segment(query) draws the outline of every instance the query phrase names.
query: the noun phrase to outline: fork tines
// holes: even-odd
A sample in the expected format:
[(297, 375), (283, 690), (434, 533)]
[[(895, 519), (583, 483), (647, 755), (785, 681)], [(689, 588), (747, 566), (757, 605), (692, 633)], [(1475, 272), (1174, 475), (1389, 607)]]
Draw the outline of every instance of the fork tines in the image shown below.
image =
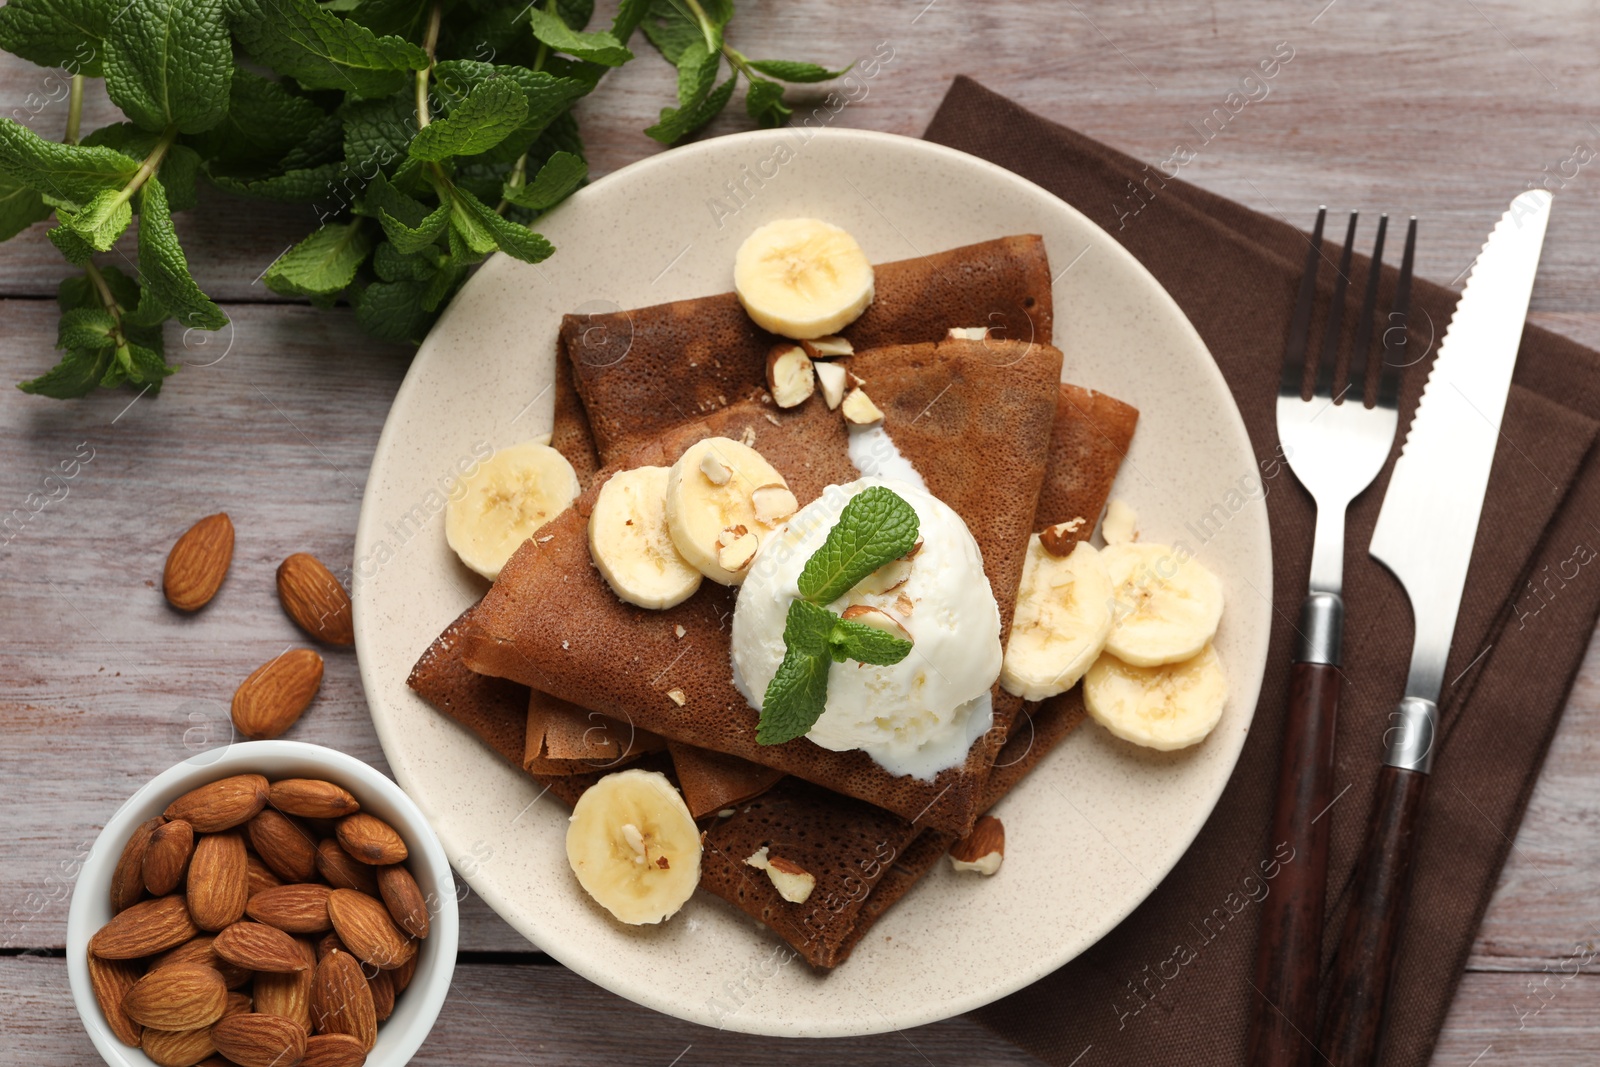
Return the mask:
[[(1320, 351), (1316, 364), (1312, 393), (1340, 403), (1349, 395), (1367, 403), (1368, 372), (1388, 217), (1380, 215), (1372, 256), (1356, 327), (1344, 386), (1336, 389), (1339, 351), (1359, 212), (1350, 213)], [(1317, 214), (1294, 311), (1278, 395), (1309, 399), (1306, 392), (1307, 352), (1318, 269), (1323, 256), (1322, 241), (1327, 207), (1321, 207)], [(1417, 223), (1415, 215), (1409, 219), (1402, 264), (1382, 337), (1381, 371), (1375, 398), (1376, 405), (1393, 409), (1397, 404), (1399, 372), (1406, 364), (1404, 352)]]

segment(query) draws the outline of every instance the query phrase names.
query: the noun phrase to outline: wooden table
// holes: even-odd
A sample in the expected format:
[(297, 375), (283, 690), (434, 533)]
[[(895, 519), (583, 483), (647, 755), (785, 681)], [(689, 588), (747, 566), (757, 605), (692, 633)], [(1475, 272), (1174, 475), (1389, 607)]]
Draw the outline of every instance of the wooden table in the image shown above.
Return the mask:
[[(158, 399), (121, 391), (63, 404), (0, 388), (0, 511), (16, 507), (83, 441), (95, 454), (63, 498), (36, 515), (3, 549), (6, 599), (0, 655), (0, 842), (0, 1061), (41, 1065), (88, 1063), (95, 1056), (72, 1011), (63, 956), (67, 886), (61, 875), (126, 795), (227, 723), (227, 700), (246, 672), (298, 639), (272, 593), (275, 564), (293, 550), (348, 561), (365, 473), (409, 351), (364, 340), (346, 309), (327, 313), (275, 297), (258, 280), (270, 261), (314, 224), (310, 212), (212, 196), (178, 220), (197, 276), (234, 320), (220, 336), (168, 330), (168, 352), (190, 363)], [(1362, 3), (1357, 0), (1251, 0), (1247, 3), (921, 0), (877, 5), (798, 1), (743, 5), (730, 38), (746, 54), (845, 63), (889, 40), (896, 56), (837, 123), (917, 135), (955, 73), (969, 73), (1036, 110), (1150, 160), (1163, 158), (1278, 41), (1294, 50), (1266, 96), (1241, 111), (1182, 174), (1206, 188), (1304, 225), (1316, 204), (1418, 213), (1424, 220), (1418, 272), (1456, 285), (1506, 199), (1600, 141), (1599, 9), (1583, 0)], [(1434, 1062), (1591, 1064), (1600, 1045), (1600, 977), (1568, 973), (1576, 944), (1592, 956), (1600, 872), (1592, 767), (1600, 751), (1600, 662), (1592, 648), (1470, 959)], [(654, 1014), (596, 988), (535, 952), (476, 898), (467, 899), (454, 991), (418, 1063), (503, 1063), (1022, 1064), (1033, 1061), (966, 1018), (871, 1038), (809, 1043), (719, 1033)], [(1600, 346), (1600, 164), (1566, 180), (1534, 295), (1532, 321)], [(0, 248), (0, 371), (9, 382), (40, 373), (53, 359), (56, 282), (69, 272), (38, 226)], [(648, 49), (580, 106), (594, 173), (605, 173), (660, 149), (640, 132), (672, 96), (672, 72)], [(216, 602), (194, 619), (167, 610), (157, 586), (172, 538), (199, 516), (226, 509), (239, 530), (233, 571)], [(351, 652), (332, 653), (320, 699), (291, 735), (383, 765)], [(47, 72), (0, 57), (0, 105), (31, 111)], [(66, 105), (48, 104), (31, 123), (58, 138)], [(114, 120), (109, 104), (92, 99), (83, 128)], [(747, 124), (736, 106), (710, 132), (734, 132)], [(1083, 1062), (1115, 1063), (1109, 1047)]]

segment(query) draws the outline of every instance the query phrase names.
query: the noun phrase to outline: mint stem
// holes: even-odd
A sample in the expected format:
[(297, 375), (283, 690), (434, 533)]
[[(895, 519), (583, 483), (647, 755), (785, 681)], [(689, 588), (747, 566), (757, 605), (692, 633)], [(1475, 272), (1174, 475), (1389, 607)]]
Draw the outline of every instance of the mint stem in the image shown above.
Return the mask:
[(80, 74), (76, 74), (71, 77), (68, 115), (63, 142), (73, 146), (78, 143), (84, 92), (84, 77)]
[(429, 102), (429, 81), (433, 67), (442, 18), (442, 4), (436, 0), (431, 6), (423, 44), (428, 60), (428, 66), (416, 73), (416, 104), (418, 130), (424, 128), (432, 122)]

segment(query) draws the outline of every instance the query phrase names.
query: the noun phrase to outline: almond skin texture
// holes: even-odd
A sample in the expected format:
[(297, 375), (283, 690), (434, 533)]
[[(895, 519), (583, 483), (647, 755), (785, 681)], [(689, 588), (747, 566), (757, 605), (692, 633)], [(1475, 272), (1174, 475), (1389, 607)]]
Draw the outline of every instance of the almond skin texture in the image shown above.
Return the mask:
[(119, 913), (90, 939), (89, 950), (104, 959), (132, 959), (160, 953), (189, 941), (200, 932), (191, 919), (184, 898), (180, 895), (175, 894), (136, 903)]
[(312, 996), (312, 1010), (313, 1026), (317, 1033), (336, 1033), (350, 1035), (360, 1041), (363, 1051), (370, 1051), (376, 1039), (377, 1021), (371, 990), (360, 965), (354, 956), (345, 952), (334, 952), (323, 959), (317, 968)]
[(376, 899), (350, 890), (334, 890), (329, 898), (329, 910), (335, 931), (354, 956), (363, 962), (381, 969), (393, 969), (415, 956), (416, 946), (393, 922), (386, 907)]
[(241, 1067), (292, 1067), (301, 1061), (305, 1053), (307, 1034), (295, 1021), (279, 1016), (256, 1013), (248, 1013), (229, 1017), (220, 1021), (212, 1028), (211, 1037), (216, 1049), (225, 1057)]
[(356, 890), (371, 896), (380, 895), (374, 867), (359, 862), (352, 857), (334, 839), (325, 839), (317, 845), (317, 869), (323, 879), (335, 888)]
[(247, 854), (242, 834), (236, 830), (201, 837), (195, 848), (188, 875), (187, 900), (193, 922), (203, 930), (217, 931), (242, 918), (249, 895)]
[(341, 1033), (317, 1034), (307, 1040), (305, 1055), (301, 1062), (301, 1067), (361, 1067), (366, 1058), (366, 1052), (359, 1038)]
[(376, 1019), (380, 1022), (387, 1020), (393, 1012), (396, 995), (391, 972), (380, 970), (369, 977), (368, 982), (373, 998)]
[(165, 822), (164, 817), (158, 816), (147, 821), (134, 831), (125, 845), (112, 876), (110, 893), (111, 907), (114, 914), (139, 901), (144, 895), (143, 860), (148, 843), (155, 829)]
[(201, 519), (178, 539), (169, 553), (164, 570), (163, 589), (167, 600), (174, 608), (189, 612), (196, 611), (212, 599), (224, 581), (231, 562), (234, 544), (234, 529), (227, 513), (219, 513)]
[(332, 645), (347, 646), (353, 644), (352, 604), (348, 594), (338, 580), (320, 560), (308, 553), (296, 553), (284, 559), (277, 571), (277, 587), (282, 606), (291, 619), (311, 636)]
[(260, 812), (247, 826), (252, 846), (265, 864), (284, 881), (290, 883), (314, 881), (317, 877), (316, 836), (300, 823), (269, 807)]
[(346, 852), (359, 861), (373, 865), (399, 864), (409, 857), (407, 847), (396, 831), (386, 823), (372, 815), (362, 812), (341, 819), (336, 828), (336, 837)]
[(247, 854), (247, 876), (250, 897), (267, 888), (282, 885), (283, 881), (265, 864), (257, 854), (252, 852)]
[(262, 775), (245, 774), (218, 780), (185, 793), (170, 804), (164, 813), (169, 820), (186, 820), (197, 833), (217, 833), (245, 823), (265, 807), (268, 795), (268, 782)]
[(361, 808), (355, 797), (341, 787), (329, 782), (313, 779), (286, 779), (272, 783), (269, 790), (269, 804), (286, 814), (306, 818), (336, 819), (356, 812)]
[(423, 939), (428, 936), (430, 921), (426, 900), (414, 878), (403, 865), (388, 865), (377, 868), (377, 877), (381, 897), (395, 922), (403, 931), (418, 939)]
[(172, 892), (182, 883), (194, 849), (194, 832), (190, 824), (180, 819), (168, 822), (155, 829), (150, 838), (143, 858), (143, 875), (146, 888), (152, 896), (163, 896)]
[(315, 949), (309, 939), (296, 938), (306, 968), (299, 971), (279, 974), (263, 973), (256, 975), (253, 983), (254, 1007), (257, 1012), (285, 1017), (294, 1020), (309, 1035), (312, 1029), (311, 1014), (311, 995), (316, 968)]
[(339, 939), (336, 933), (331, 932), (322, 936), (316, 943), (316, 956), (319, 964), (328, 954), (337, 951), (349, 952)]
[(322, 681), (324, 666), (321, 656), (311, 649), (291, 649), (253, 671), (234, 693), (231, 709), (232, 721), (239, 732), (254, 740), (276, 739), (293, 726), (315, 697)]
[(104, 960), (90, 953), (87, 960), (92, 991), (110, 1028), (119, 1041), (131, 1047), (139, 1047), (141, 1037), (141, 1026), (127, 1015), (122, 1006), (125, 996), (141, 978), (142, 967), (137, 961), (119, 960)]
[(228, 996), (222, 977), (217, 971), (199, 964), (177, 964), (153, 971), (141, 978), (123, 998), (122, 1009), (134, 1021), (145, 1027), (170, 1031), (191, 1030), (211, 1024), (222, 1016)]
[[(202, 1062), (209, 1064), (220, 1061), (220, 1057), (214, 1057), (215, 1047), (210, 1038), (210, 1026), (193, 1030), (174, 1032), (146, 1028), (143, 1035), (142, 1047), (148, 1057), (162, 1067), (187, 1067)], [(241, 994), (230, 993), (223, 1014), (224, 1018), (252, 1010), (250, 998)]]
[(418, 957), (414, 955), (409, 959), (391, 971), (396, 994), (403, 993), (413, 979), (418, 963)]
[(263, 891), (250, 899), (246, 910), (250, 918), (293, 934), (320, 934), (333, 929), (328, 910), (329, 887), (313, 883), (302, 883), (281, 886)]
[(276, 928), (258, 923), (245, 921), (233, 924), (222, 931), (215, 938), (213, 949), (222, 959), (251, 971), (281, 973), (303, 969), (307, 965), (299, 945), (291, 936)]
[(153, 971), (169, 965), (190, 963), (208, 966), (216, 970), (221, 974), (228, 989), (235, 990), (250, 982), (251, 972), (226, 961), (216, 954), (213, 948), (214, 936), (201, 936), (156, 956), (150, 961), (149, 970)]

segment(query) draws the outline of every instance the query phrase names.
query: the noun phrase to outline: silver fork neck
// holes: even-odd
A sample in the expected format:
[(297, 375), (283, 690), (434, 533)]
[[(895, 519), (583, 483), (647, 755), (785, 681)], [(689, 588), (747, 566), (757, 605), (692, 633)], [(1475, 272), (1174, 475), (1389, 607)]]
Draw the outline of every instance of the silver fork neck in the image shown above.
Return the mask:
[(1327, 501), (1317, 500), (1316, 522), (1310, 573), (1309, 590), (1313, 593), (1328, 593), (1337, 596), (1342, 593), (1342, 579), (1346, 501)]

